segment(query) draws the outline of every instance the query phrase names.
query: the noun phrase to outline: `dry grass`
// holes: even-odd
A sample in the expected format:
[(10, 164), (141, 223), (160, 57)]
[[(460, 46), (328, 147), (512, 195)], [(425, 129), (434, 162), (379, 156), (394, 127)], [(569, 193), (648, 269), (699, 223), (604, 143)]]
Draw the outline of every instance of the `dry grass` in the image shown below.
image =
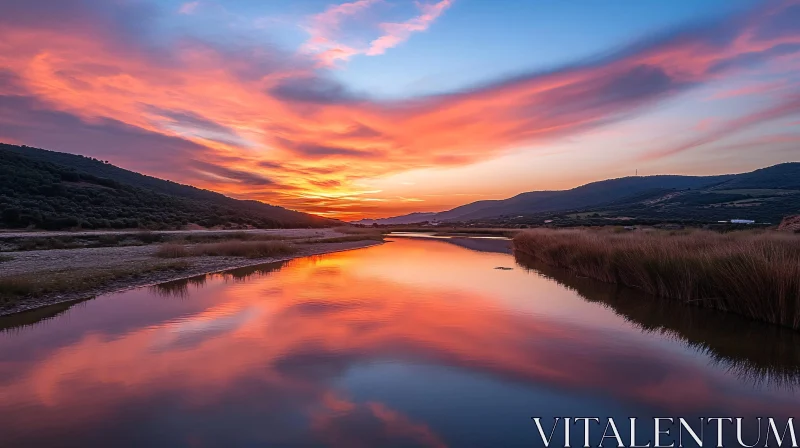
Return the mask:
[(251, 258), (258, 258), (274, 256), (290, 255), (296, 253), (295, 247), (285, 242), (279, 241), (228, 241), (219, 243), (201, 244), (191, 248), (192, 252), (199, 255), (220, 256), (233, 256)]
[(0, 303), (13, 301), (25, 297), (51, 293), (69, 293), (90, 290), (117, 280), (139, 277), (150, 273), (166, 271), (182, 271), (191, 267), (181, 260), (150, 265), (131, 267), (103, 269), (68, 269), (51, 272), (42, 272), (34, 274), (16, 275), (0, 277)]
[(251, 258), (258, 258), (289, 255), (296, 253), (296, 248), (292, 245), (286, 242), (280, 241), (251, 241), (231, 240), (212, 243), (207, 243), (185, 246), (179, 243), (167, 243), (163, 245), (156, 251), (155, 255), (162, 258), (178, 258), (194, 256), (227, 256)]
[(334, 228), (336, 232), (349, 235), (379, 235), (384, 234), (382, 230), (378, 228), (366, 227), (343, 226)]
[(375, 233), (373, 234), (366, 233), (362, 234), (355, 234), (338, 237), (334, 237), (311, 239), (301, 241), (301, 243), (306, 244), (333, 243), (351, 242), (360, 241), (384, 241), (384, 235), (381, 233)]
[(521, 231), (517, 229), (497, 228), (452, 227), (444, 226), (429, 227), (405, 226), (399, 225), (388, 228), (388, 231), (405, 232), (421, 232), (425, 233), (434, 232), (434, 234), (444, 236), (448, 235), (485, 236), (513, 237)]
[(566, 268), (581, 275), (604, 281), (633, 287), (654, 295), (736, 313), (755, 319), (794, 328), (800, 330), (800, 236), (775, 232), (735, 232), (724, 234), (706, 231), (652, 232), (628, 232), (624, 233), (602, 232), (579, 229), (563, 230), (538, 229), (520, 233), (513, 239), (515, 250), (534, 257), (548, 264)]
[(197, 243), (224, 242), (233, 240), (244, 241), (273, 241), (293, 239), (290, 237), (279, 235), (251, 232), (240, 231), (221, 234), (206, 234), (202, 233), (186, 235), (179, 240), (188, 243)]
[(164, 258), (178, 258), (187, 257), (191, 255), (190, 253), (183, 244), (173, 242), (161, 245), (157, 250), (155, 254), (157, 257)]

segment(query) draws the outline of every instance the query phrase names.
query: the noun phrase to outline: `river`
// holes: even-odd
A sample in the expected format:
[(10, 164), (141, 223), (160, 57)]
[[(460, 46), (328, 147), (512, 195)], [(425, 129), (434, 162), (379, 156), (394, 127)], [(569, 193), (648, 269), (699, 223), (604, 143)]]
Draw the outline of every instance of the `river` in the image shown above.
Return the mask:
[[(800, 410), (800, 338), (797, 333), (716, 312), (660, 301), (623, 288), (604, 284), (514, 257), (504, 239), (456, 238), (412, 238), (394, 235), (383, 245), (199, 277), (0, 318), (0, 447), (72, 446), (77, 447), (532, 447), (544, 445), (531, 417), (542, 417), (548, 433), (555, 417), (642, 417), (744, 417), (752, 427), (757, 416), (787, 420)], [(584, 436), (576, 429), (572, 446), (582, 446)], [(752, 444), (758, 431), (745, 427)]]

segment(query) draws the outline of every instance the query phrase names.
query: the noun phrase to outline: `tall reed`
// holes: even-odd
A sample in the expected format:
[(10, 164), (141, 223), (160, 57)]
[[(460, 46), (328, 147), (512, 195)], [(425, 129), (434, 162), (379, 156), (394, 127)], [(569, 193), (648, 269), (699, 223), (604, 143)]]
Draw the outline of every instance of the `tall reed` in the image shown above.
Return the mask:
[(644, 232), (640, 231), (617, 233), (578, 229), (560, 230), (536, 229), (518, 234), (513, 240), (515, 250), (532, 256), (545, 263), (569, 269), (581, 275), (607, 282), (621, 284), (642, 290), (653, 295), (675, 299), (684, 302), (736, 313), (756, 319), (800, 330), (800, 239), (797, 235), (774, 232), (735, 232), (724, 234), (706, 231), (664, 232)]

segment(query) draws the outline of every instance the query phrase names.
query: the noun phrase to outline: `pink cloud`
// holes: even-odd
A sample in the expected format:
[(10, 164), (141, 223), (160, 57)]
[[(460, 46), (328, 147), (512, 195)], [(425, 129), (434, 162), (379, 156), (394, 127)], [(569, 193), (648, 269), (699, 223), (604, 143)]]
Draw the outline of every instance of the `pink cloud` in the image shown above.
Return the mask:
[(346, 61), (357, 55), (375, 56), (382, 54), (387, 50), (396, 46), (407, 40), (413, 33), (427, 30), (441, 15), (444, 11), (452, 5), (454, 0), (441, 0), (435, 3), (416, 3), (421, 14), (402, 22), (384, 22), (377, 25), (382, 34), (371, 40), (367, 46), (351, 45), (341, 42), (347, 36), (342, 36), (340, 26), (343, 20), (359, 14), (377, 4), (380, 0), (358, 0), (353, 2), (331, 6), (322, 13), (316, 15), (311, 18), (311, 24), (307, 29), (310, 37), (300, 50), (315, 55), (323, 67), (331, 67), (338, 61)]
[(786, 98), (778, 103), (750, 114), (733, 119), (717, 126), (711, 131), (700, 137), (680, 145), (665, 148), (645, 154), (643, 160), (652, 160), (674, 155), (689, 150), (718, 141), (737, 133), (763, 123), (795, 115), (800, 113), (800, 95), (795, 94)]
[(310, 20), (310, 24), (306, 29), (311, 36), (301, 48), (302, 52), (316, 55), (322, 66), (333, 66), (337, 60), (347, 60), (361, 52), (351, 47), (335, 40), (335, 36), (339, 34), (341, 22), (346, 18), (357, 15), (375, 4), (379, 0), (357, 0), (357, 1), (330, 6), (324, 12), (314, 15)]
[(758, 137), (742, 141), (738, 141), (734, 143), (722, 147), (720, 152), (726, 152), (742, 150), (763, 150), (772, 148), (783, 145), (795, 145), (800, 143), (800, 134), (772, 134)]
[(422, 14), (414, 18), (404, 22), (398, 23), (381, 23), (380, 28), (384, 31), (384, 35), (372, 41), (365, 54), (371, 56), (383, 54), (388, 49), (394, 47), (408, 39), (412, 33), (417, 32), (425, 31), (446, 9), (452, 5), (453, 0), (442, 0), (434, 4), (419, 4)]
[(179, 8), (179, 13), (184, 14), (190, 14), (194, 13), (194, 12), (199, 5), (200, 1), (194, 1), (190, 2), (187, 2), (181, 5), (180, 10)]
[(710, 99), (725, 99), (744, 96), (755, 95), (773, 92), (785, 87), (790, 84), (782, 79), (781, 81), (762, 83), (757, 83), (719, 92), (713, 95)]
[[(378, 0), (358, 0), (353, 2), (330, 6), (323, 12), (312, 17), (312, 25), (310, 31), (312, 34), (311, 43), (317, 38), (337, 31), (342, 20), (347, 17), (355, 15), (365, 10), (375, 4)], [(321, 40), (325, 41), (328, 39), (324, 38)]]
[(695, 126), (695, 130), (701, 131), (705, 131), (709, 129), (717, 120), (717, 119), (713, 117), (708, 117), (710, 118), (705, 118), (700, 120)]
[(328, 48), (317, 55), (318, 58), (322, 66), (329, 67), (334, 66), (337, 61), (341, 60), (345, 61), (361, 53), (360, 51), (342, 44), (340, 43), (335, 43), (335, 45)]

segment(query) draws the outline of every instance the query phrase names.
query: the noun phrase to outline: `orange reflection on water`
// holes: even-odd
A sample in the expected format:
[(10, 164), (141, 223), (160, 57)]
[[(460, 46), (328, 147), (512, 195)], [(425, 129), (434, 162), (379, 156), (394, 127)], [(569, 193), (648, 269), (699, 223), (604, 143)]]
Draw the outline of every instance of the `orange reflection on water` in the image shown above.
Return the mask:
[[(287, 441), (309, 431), (316, 442), (337, 446), (363, 446), (403, 437), (421, 446), (444, 447), (447, 441), (435, 428), (377, 399), (355, 399), (339, 381), (357, 366), (385, 363), (439, 366), (482, 375), (496, 381), (602, 397), (617, 402), (648, 406), (671, 413), (723, 409), (727, 412), (790, 411), (794, 404), (778, 393), (749, 394), (731, 393), (737, 384), (718, 370), (701, 365), (677, 349), (664, 350), (664, 341), (645, 336), (604, 308), (588, 302), (563, 285), (517, 268), (511, 271), (493, 269), (498, 266), (514, 266), (509, 254), (473, 252), (445, 241), (401, 240), (373, 248), (294, 260), (275, 272), (238, 279), (229, 275), (214, 275), (181, 298), (160, 296), (151, 290), (141, 289), (99, 299), (67, 315), (15, 332), (0, 333), (0, 352), (28, 344), (36, 348), (31, 354), (0, 357), (0, 429), (23, 438), (38, 433), (56, 434), (118, 422), (134, 410), (165, 406), (179, 414), (213, 413), (221, 406), (252, 411), (285, 429), (287, 414), (307, 423), (294, 430), (283, 429)], [(101, 329), (84, 323), (93, 313), (122, 322), (117, 327)], [(264, 424), (264, 433), (250, 435), (253, 439), (277, 437), (275, 426)], [(401, 380), (424, 383), (426, 378), (405, 378)]]

